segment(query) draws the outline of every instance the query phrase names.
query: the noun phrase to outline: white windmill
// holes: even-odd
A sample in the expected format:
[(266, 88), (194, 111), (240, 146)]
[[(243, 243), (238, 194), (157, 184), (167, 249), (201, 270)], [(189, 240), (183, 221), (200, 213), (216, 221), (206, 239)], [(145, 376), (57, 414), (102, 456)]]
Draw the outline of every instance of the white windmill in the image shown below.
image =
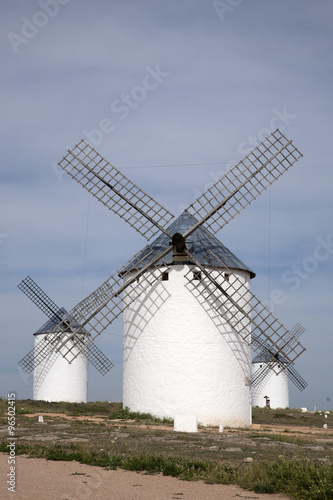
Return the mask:
[[(260, 302), (250, 291), (250, 279), (255, 274), (215, 238), (214, 234), (228, 223), (302, 156), (287, 138), (276, 130), (196, 201), (176, 220), (168, 226), (173, 216), (102, 157), (83, 140), (67, 153), (59, 165), (87, 190), (149, 240), (160, 231), (161, 236), (137, 254), (90, 295), (76, 306), (49, 334), (59, 352), (69, 361), (78, 356), (75, 350), (81, 348), (77, 333), (82, 327), (91, 334), (91, 342), (124, 311), (124, 374), (123, 403), (135, 411), (148, 411), (158, 416), (174, 417), (183, 414), (192, 414), (200, 423), (242, 426), (251, 424), (251, 329), (256, 341), (252, 348), (260, 355), (271, 353), (265, 346), (266, 342), (283, 356), (284, 363), (278, 367), (273, 363), (270, 367), (277, 372), (287, 369), (305, 349), (290, 333)], [(76, 328), (69, 324), (69, 318), (80, 326)]]
[[(307, 383), (296, 370), (293, 366), (289, 366), (278, 373), (271, 369), (273, 363), (278, 369), (285, 363), (282, 355), (266, 342), (265, 346), (269, 354), (263, 352), (259, 355), (255, 356), (252, 362), (252, 377), (251, 381), (252, 393), (252, 406), (264, 407), (268, 406), (273, 409), (280, 408), (285, 408), (289, 407), (289, 389), (288, 380), (292, 381), (297, 388), (302, 391), (307, 387)], [(291, 331), (291, 338), (289, 342), (294, 342), (303, 334), (305, 330), (299, 323)], [(255, 343), (255, 338), (252, 338), (252, 343)]]
[[(100, 351), (94, 342), (88, 342), (91, 336), (68, 316), (68, 312), (63, 308), (59, 308), (28, 275), (17, 287), (50, 318), (34, 333), (35, 343), (34, 347), (18, 364), (29, 373), (33, 370), (33, 400), (76, 402), (87, 402), (88, 388), (88, 362), (92, 363), (102, 375), (108, 372), (113, 366), (112, 362)], [(64, 338), (70, 334), (62, 332), (57, 326), (65, 316), (70, 327), (76, 330), (75, 338), (77, 344), (72, 353), (77, 355), (70, 364), (56, 349), (59, 335)]]

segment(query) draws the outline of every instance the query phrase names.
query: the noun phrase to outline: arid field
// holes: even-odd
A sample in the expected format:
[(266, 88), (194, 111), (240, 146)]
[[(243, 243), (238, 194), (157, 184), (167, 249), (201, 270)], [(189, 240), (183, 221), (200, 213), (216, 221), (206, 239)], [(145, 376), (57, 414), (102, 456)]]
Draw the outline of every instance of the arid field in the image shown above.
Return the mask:
[[(49, 403), (27, 400), (15, 402), (15, 435), (9, 436), (7, 399), (0, 400), (1, 433), (1, 498), (32, 499), (44, 498), (66, 500), (78, 498), (107, 499), (193, 499), (242, 498), (266, 500), (276, 498), (333, 499), (333, 415), (329, 413), (303, 413), (299, 410), (274, 410), (253, 408), (253, 427), (241, 429), (225, 428), (222, 433), (216, 428), (200, 428), (198, 433), (174, 433), (172, 421), (157, 419), (148, 414), (131, 413), (119, 403), (97, 402), (84, 404), (64, 403)], [(16, 443), (12, 446), (15, 462), (15, 496), (7, 488), (6, 477), (9, 472), (10, 443)]]

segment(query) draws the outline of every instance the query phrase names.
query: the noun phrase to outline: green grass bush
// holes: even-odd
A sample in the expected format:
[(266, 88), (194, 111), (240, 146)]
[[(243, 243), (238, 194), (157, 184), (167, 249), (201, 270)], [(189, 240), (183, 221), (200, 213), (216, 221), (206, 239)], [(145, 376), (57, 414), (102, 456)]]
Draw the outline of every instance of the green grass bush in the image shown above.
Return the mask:
[(127, 407), (126, 407), (113, 412), (109, 417), (109, 419), (133, 420), (138, 421), (142, 421), (158, 423), (167, 424), (173, 424), (173, 419), (169, 418), (160, 418), (153, 415), (149, 413), (133, 412)]
[(280, 458), (275, 461), (264, 465), (259, 466), (255, 464), (251, 467), (239, 477), (239, 483), (242, 487), (254, 490), (257, 493), (282, 493), (290, 496), (295, 499), (318, 500), (326, 500), (333, 499), (333, 465), (317, 462), (311, 462), (305, 459), (301, 460), (288, 460)]

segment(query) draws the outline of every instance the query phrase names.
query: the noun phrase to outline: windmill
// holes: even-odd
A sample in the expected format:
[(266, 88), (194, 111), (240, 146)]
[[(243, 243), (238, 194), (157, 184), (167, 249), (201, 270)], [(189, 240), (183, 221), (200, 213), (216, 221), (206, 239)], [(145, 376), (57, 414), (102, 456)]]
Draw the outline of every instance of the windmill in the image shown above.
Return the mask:
[[(88, 342), (90, 335), (69, 317), (66, 309), (58, 307), (28, 275), (17, 287), (36, 305), (45, 313), (49, 320), (40, 327), (35, 334), (35, 346), (18, 364), (29, 373), (34, 369), (33, 390), (33, 399), (37, 400), (56, 401), (87, 402), (88, 370), (88, 361), (103, 375), (109, 371), (113, 366), (112, 362), (101, 352), (94, 342)], [(57, 346), (67, 333), (59, 335), (49, 333), (66, 317), (66, 321), (69, 327), (77, 330), (74, 339), (80, 347), (80, 351), (72, 365), (64, 360), (60, 352), (56, 351)]]
[[(265, 346), (269, 354), (262, 352), (252, 360), (252, 376), (251, 380), (252, 392), (252, 406), (257, 406), (262, 407), (266, 406), (265, 397), (268, 393), (270, 401), (270, 407), (275, 409), (279, 407), (284, 408), (289, 407), (289, 395), (288, 378), (301, 392), (307, 387), (307, 383), (297, 371), (294, 367), (290, 365), (284, 370), (278, 374), (274, 374), (272, 370), (272, 364), (284, 366), (283, 352), (283, 348), (279, 350), (274, 349), (267, 342)], [(290, 332), (291, 337), (289, 342), (294, 342), (306, 331), (298, 322)], [(252, 344), (256, 342), (256, 336), (252, 332)]]
[[(174, 216), (129, 180), (82, 139), (58, 164), (89, 192), (111, 210), (122, 218), (149, 241), (159, 232), (162, 233), (75, 307), (51, 331), (47, 338), (57, 342), (56, 351), (70, 362), (77, 357), (81, 348), (77, 333), (83, 327), (91, 336), (84, 348), (91, 342), (123, 312), (124, 316), (124, 373), (123, 404), (136, 411), (148, 411), (159, 416), (174, 416), (189, 413), (202, 423), (242, 426), (251, 424), (251, 328), (256, 330), (256, 341), (252, 347), (259, 355), (271, 353), (265, 342), (283, 354), (284, 364), (271, 363), (270, 367), (278, 373), (293, 365), (295, 360), (305, 349), (292, 335), (261, 303), (250, 291), (250, 279), (256, 275), (216, 238), (215, 234), (227, 224), (295, 163), (302, 156), (290, 141), (277, 129), (202, 195), (177, 219), (170, 223)], [(44, 357), (43, 351), (38, 350), (29, 366)], [(69, 323), (74, 320), (80, 326), (75, 327)]]

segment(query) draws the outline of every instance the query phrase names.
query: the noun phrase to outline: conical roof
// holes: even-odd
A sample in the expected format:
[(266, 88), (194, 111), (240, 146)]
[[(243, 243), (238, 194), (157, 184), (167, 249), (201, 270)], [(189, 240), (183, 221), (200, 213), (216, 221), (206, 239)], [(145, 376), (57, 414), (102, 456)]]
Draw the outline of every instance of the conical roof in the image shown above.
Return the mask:
[(284, 359), (286, 358), (281, 357), (281, 354), (277, 354), (276, 360), (272, 358), (272, 354), (269, 352), (263, 352), (259, 355), (257, 355), (252, 359), (252, 363), (270, 363), (274, 362), (279, 363), (285, 363), (288, 362)]
[[(43, 334), (51, 332), (54, 327), (59, 324), (60, 320), (59, 321), (59, 317), (64, 318), (68, 313), (68, 311), (64, 308), (62, 308), (58, 310), (56, 314), (55, 314), (42, 325), (34, 334), (35, 335), (39, 334)], [(71, 321), (71, 325), (73, 329), (76, 329), (79, 325), (75, 321)], [(76, 333), (88, 333), (82, 328)]]
[[(241, 260), (206, 229), (199, 227), (186, 239), (186, 245), (190, 253), (203, 265), (214, 266), (214, 262), (210, 259), (208, 262), (207, 252), (210, 250), (230, 269), (234, 269), (243, 270), (249, 272), (251, 278), (255, 277), (255, 273), (245, 264)], [(196, 219), (185, 210), (172, 224), (168, 226), (167, 231), (172, 235), (176, 233), (183, 234), (195, 224)], [(158, 254), (168, 248), (171, 242), (169, 237), (164, 232), (148, 245)], [(147, 246), (137, 257), (132, 263), (140, 262), (139, 268), (149, 263), (150, 257), (145, 258), (149, 251)], [(162, 261), (168, 265), (173, 263), (176, 265), (184, 262), (173, 262), (173, 256), (171, 251)], [(124, 270), (130, 269), (128, 265)], [(216, 260), (216, 268), (219, 264)]]

